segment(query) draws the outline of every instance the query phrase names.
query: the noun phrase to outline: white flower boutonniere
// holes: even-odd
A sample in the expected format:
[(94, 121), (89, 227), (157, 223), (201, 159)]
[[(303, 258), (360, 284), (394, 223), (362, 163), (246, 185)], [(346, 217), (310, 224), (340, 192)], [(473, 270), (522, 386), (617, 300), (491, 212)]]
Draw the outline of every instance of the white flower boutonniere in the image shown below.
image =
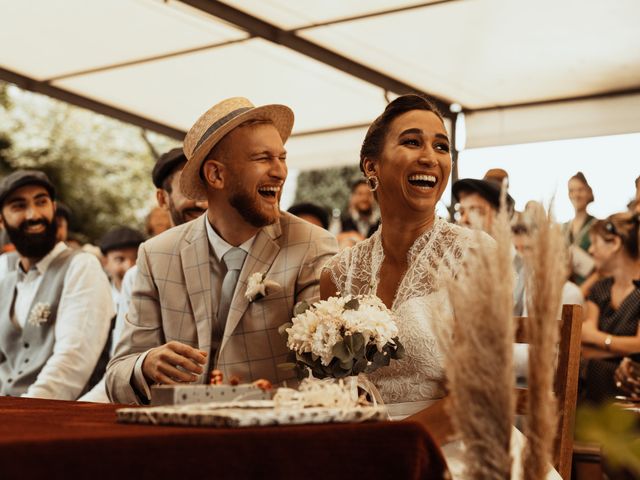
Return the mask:
[(245, 296), (250, 302), (258, 300), (266, 296), (273, 289), (281, 286), (275, 281), (266, 280), (264, 274), (260, 272), (257, 272), (249, 276)]
[(35, 305), (31, 310), (30, 314), (28, 318), (28, 323), (32, 325), (39, 326), (44, 323), (47, 322), (51, 314), (51, 306), (47, 303), (40, 302)]

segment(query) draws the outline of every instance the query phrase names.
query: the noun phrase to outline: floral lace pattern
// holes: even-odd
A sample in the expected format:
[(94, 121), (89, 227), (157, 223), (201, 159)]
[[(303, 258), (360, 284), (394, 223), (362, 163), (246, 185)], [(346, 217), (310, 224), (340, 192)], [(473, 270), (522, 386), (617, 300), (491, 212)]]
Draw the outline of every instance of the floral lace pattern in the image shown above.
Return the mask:
[[(441, 286), (442, 278), (455, 276), (462, 264), (463, 254), (476, 243), (472, 232), (437, 218), (432, 228), (417, 238), (408, 252), (408, 268), (401, 281), (393, 301), (392, 309), (399, 329), (399, 337), (406, 350), (405, 358), (391, 362), (390, 366), (378, 370), (369, 376), (371, 380), (379, 389), (386, 404), (437, 399), (444, 396), (443, 354), (439, 349), (433, 322), (436, 318), (444, 321), (452, 316), (447, 295)], [(380, 228), (372, 237), (339, 253), (324, 267), (330, 271), (334, 285), (341, 295), (363, 295), (376, 293), (379, 280), (379, 273), (384, 257)]]

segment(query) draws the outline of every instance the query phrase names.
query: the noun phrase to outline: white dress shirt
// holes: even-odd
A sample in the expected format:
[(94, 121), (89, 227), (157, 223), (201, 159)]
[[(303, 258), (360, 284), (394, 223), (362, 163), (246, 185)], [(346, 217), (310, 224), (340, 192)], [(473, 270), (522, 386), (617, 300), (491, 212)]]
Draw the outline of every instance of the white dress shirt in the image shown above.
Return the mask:
[[(224, 240), (213, 228), (207, 218), (206, 225), (207, 237), (213, 253), (219, 262), (227, 252), (234, 247)], [(136, 363), (134, 369), (134, 385), (140, 393), (143, 393), (147, 399), (151, 398), (150, 388), (144, 376), (142, 369), (142, 365), (149, 351), (141, 354)], [(256, 236), (255, 235), (237, 247), (249, 253)], [(121, 303), (120, 308), (123, 307)]]
[[(75, 400), (79, 396), (86, 384), (104, 347), (108, 334), (111, 319), (114, 314), (108, 279), (96, 257), (86, 253), (79, 253), (73, 257), (66, 273), (54, 327), (55, 342), (52, 355), (47, 361), (35, 381), (22, 396), (54, 399)], [(68, 248), (63, 242), (58, 242), (55, 247), (28, 272), (24, 273), (19, 263), (17, 268), (19, 273), (15, 298), (13, 320), (23, 327), (26, 323), (31, 305), (44, 275), (51, 262), (62, 252)], [(8, 256), (4, 255), (0, 257), (0, 278), (8, 273)]]

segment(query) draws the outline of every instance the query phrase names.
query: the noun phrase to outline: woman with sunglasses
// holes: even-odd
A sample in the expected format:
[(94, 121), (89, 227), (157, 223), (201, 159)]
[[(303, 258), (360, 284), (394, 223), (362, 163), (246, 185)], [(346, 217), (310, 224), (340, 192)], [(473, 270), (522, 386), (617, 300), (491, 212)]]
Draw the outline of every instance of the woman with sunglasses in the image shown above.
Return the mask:
[(614, 374), (622, 356), (629, 355), (636, 360), (640, 360), (640, 267), (639, 232), (640, 216), (629, 211), (612, 215), (605, 220), (595, 222), (590, 230), (591, 245), (588, 252), (593, 256), (597, 269), (606, 277), (593, 285), (585, 305), (585, 317), (582, 328), (582, 343), (594, 345), (612, 352), (612, 355), (619, 354), (617, 358), (598, 360), (591, 360), (586, 363), (583, 394), (586, 401), (601, 402), (612, 398), (619, 393), (615, 385)]

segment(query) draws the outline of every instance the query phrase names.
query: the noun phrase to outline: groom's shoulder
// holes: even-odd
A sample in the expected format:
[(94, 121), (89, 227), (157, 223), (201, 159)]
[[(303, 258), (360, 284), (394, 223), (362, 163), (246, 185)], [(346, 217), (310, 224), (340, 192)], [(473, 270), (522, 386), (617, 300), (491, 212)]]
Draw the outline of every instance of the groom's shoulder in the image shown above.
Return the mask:
[(279, 224), (281, 232), (280, 238), (279, 238), (281, 245), (288, 247), (299, 245), (323, 245), (328, 249), (337, 251), (337, 242), (335, 236), (325, 229), (310, 223), (298, 217), (287, 212), (282, 212), (279, 220)]

